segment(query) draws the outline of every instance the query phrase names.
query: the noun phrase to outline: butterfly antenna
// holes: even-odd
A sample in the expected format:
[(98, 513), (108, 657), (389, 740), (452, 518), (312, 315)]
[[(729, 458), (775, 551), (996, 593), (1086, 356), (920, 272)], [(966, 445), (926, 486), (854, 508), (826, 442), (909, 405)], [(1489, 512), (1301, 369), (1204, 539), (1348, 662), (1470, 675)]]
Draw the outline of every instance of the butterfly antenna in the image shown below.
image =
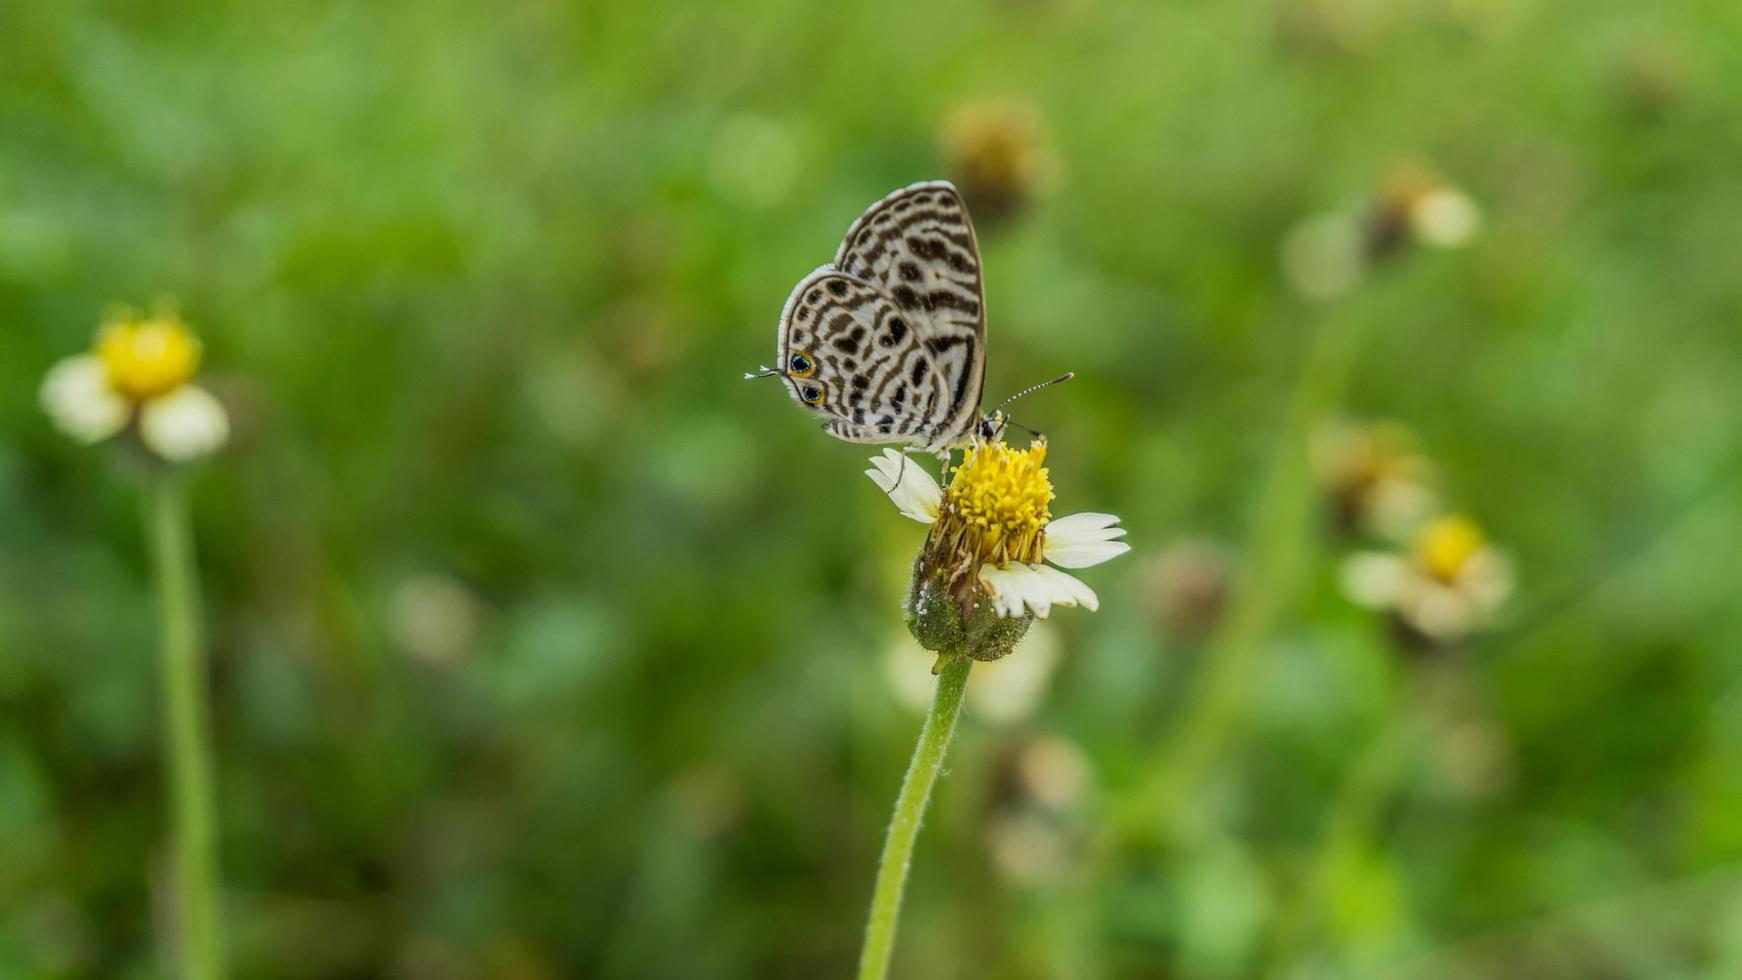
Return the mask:
[(759, 366), (759, 370), (755, 372), (746, 372), (743, 376), (746, 380), (770, 377), (783, 376), (783, 372), (776, 369), (771, 368), (765, 366)]
[(1074, 376), (1074, 372), (1068, 372), (1056, 378), (1027, 388), (1007, 398), (997, 405), (989, 415), (994, 416), (998, 415), (1001, 410), (1013, 402), (1027, 395), (1042, 389), (1071, 380)]

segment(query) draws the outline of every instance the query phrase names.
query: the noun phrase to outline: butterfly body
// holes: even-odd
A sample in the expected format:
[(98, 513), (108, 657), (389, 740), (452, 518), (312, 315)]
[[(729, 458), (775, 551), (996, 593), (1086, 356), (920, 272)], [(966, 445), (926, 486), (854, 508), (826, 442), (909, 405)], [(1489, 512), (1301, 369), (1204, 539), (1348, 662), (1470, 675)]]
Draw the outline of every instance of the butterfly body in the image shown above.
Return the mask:
[(872, 206), (849, 229), (833, 261), (800, 280), (781, 312), (776, 366), (765, 373), (781, 376), (799, 406), (826, 418), (822, 427), (834, 437), (858, 443), (902, 443), (940, 454), (974, 439), (985, 421), (980, 409), (984, 377), (986, 326), (981, 260), (971, 221), (959, 194), (949, 182), (931, 181), (900, 189)]

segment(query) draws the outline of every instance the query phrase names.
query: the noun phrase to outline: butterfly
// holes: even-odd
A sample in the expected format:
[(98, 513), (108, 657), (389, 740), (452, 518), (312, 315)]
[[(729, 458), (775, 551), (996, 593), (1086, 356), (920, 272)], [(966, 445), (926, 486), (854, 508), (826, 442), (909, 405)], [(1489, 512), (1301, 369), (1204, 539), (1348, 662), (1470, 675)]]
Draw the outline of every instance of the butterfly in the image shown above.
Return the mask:
[(985, 369), (986, 320), (980, 253), (970, 217), (959, 191), (948, 181), (928, 181), (901, 188), (874, 204), (850, 226), (832, 262), (802, 278), (788, 298), (778, 323), (777, 366), (745, 377), (779, 376), (801, 407), (826, 419), (821, 428), (835, 437), (856, 443), (901, 443), (942, 456), (988, 431), (991, 421), (980, 412)]

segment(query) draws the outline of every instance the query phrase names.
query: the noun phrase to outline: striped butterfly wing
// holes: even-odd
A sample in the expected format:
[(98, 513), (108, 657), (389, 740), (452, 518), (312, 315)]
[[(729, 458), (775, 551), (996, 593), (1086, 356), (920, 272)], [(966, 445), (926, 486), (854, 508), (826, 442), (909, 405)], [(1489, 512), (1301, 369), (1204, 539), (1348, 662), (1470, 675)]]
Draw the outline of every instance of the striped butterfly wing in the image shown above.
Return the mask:
[(933, 441), (937, 420), (952, 396), (954, 381), (941, 369), (939, 356), (924, 345), (914, 318), (901, 310), (894, 299), (864, 279), (825, 265), (800, 282), (791, 295), (781, 316), (778, 353), (789, 392), (802, 407), (828, 417), (822, 428), (838, 438), (854, 442), (911, 442), (924, 446)]
[(980, 251), (967, 209), (955, 187), (947, 181), (930, 181), (899, 189), (871, 207), (850, 227), (835, 257), (834, 268), (878, 287), (905, 318), (920, 349), (933, 356), (933, 376), (941, 379), (948, 396), (925, 418), (927, 448), (951, 445), (968, 437), (979, 422), (985, 362), (986, 322)]

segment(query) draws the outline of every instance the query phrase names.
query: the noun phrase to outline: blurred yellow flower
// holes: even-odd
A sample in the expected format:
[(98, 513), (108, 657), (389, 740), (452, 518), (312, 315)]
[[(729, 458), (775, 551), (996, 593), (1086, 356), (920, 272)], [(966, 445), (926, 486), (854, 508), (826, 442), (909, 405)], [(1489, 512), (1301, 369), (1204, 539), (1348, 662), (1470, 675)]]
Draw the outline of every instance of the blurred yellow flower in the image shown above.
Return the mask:
[(1038, 111), (1023, 102), (984, 102), (965, 105), (954, 112), (944, 125), (941, 138), (948, 171), (976, 216), (988, 223), (999, 221), (1056, 184), (1061, 168)]
[(1426, 524), (1414, 541), (1414, 556), (1418, 565), (1442, 582), (1455, 582), (1469, 563), (1486, 545), (1485, 535), (1473, 521), (1460, 515), (1439, 518)]
[(1480, 527), (1465, 516), (1440, 516), (1424, 524), (1405, 554), (1370, 552), (1354, 554), (1344, 564), (1341, 575), (1344, 592), (1358, 604), (1390, 613), (1415, 635), (1432, 643), (1450, 645), (1489, 624), (1513, 588), (1511, 563), (1505, 555), (1488, 542)]
[(214, 395), (191, 383), (200, 362), (200, 344), (177, 315), (165, 313), (147, 317), (124, 313), (113, 316), (100, 328), (92, 352), (63, 359), (49, 370), (40, 389), (40, 402), (58, 428), (81, 443), (97, 443), (134, 426), (142, 443), (157, 456), (172, 462), (184, 462), (214, 452), (228, 439), (228, 416)]

